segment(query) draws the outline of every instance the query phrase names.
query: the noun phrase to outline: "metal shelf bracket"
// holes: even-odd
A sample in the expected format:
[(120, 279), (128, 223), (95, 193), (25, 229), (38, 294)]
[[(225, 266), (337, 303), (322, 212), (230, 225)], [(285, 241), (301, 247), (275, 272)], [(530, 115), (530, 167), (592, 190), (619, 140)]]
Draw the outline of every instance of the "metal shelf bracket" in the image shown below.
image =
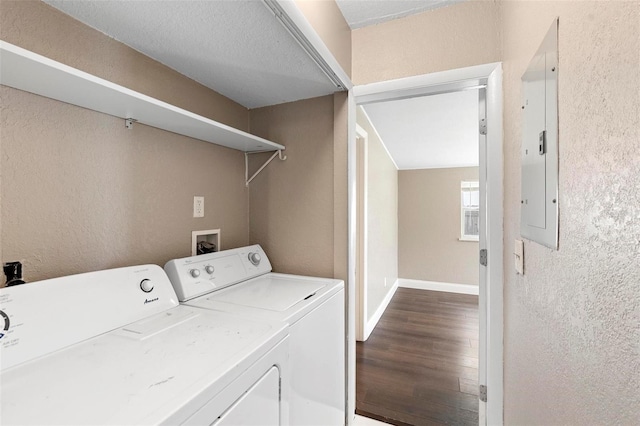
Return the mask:
[(126, 118), (125, 121), (125, 128), (130, 130), (131, 129), (132, 129), (135, 122), (137, 122), (137, 120), (132, 118)]
[(245, 185), (248, 187), (251, 181), (273, 160), (277, 157), (282, 161), (286, 160), (287, 156), (283, 154), (283, 150), (276, 150), (271, 157), (250, 177), (248, 177), (249, 163), (249, 154), (255, 154), (267, 152), (271, 152), (269, 151), (245, 152)]

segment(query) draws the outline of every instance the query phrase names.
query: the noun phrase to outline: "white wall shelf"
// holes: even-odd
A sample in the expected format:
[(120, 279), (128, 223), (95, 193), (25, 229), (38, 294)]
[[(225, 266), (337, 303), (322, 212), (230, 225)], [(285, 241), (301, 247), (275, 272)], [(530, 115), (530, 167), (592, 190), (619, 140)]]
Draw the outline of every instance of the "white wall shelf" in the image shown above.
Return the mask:
[(239, 130), (121, 86), (39, 55), (6, 42), (0, 40), (0, 84), (125, 119), (132, 119), (136, 122), (164, 130), (245, 152), (283, 150), (284, 146)]

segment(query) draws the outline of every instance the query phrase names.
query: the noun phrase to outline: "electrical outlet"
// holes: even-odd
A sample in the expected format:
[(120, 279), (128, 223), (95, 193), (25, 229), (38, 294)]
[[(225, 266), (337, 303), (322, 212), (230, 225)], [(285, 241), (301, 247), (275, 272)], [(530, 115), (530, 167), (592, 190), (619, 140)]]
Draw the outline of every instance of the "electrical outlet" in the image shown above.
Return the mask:
[(194, 196), (193, 213), (193, 217), (196, 218), (200, 217), (204, 217), (204, 197), (202, 196)]

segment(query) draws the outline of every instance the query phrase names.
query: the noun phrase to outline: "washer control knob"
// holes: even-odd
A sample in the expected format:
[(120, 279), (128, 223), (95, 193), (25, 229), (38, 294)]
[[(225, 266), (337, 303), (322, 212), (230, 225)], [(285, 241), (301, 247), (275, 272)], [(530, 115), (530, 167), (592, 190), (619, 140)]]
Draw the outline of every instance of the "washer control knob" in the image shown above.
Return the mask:
[(140, 287), (142, 290), (143, 291), (147, 293), (151, 292), (154, 288), (154, 286), (150, 279), (143, 279), (140, 283)]
[(200, 276), (200, 271), (197, 269), (192, 269), (189, 271), (191, 276), (194, 278), (196, 278)]
[(207, 265), (206, 267), (205, 265), (205, 270), (209, 275), (213, 274), (214, 270), (215, 270), (213, 266), (211, 265)]
[(248, 256), (249, 261), (255, 266), (258, 266), (261, 261), (261, 257), (259, 253), (255, 252), (251, 252)]

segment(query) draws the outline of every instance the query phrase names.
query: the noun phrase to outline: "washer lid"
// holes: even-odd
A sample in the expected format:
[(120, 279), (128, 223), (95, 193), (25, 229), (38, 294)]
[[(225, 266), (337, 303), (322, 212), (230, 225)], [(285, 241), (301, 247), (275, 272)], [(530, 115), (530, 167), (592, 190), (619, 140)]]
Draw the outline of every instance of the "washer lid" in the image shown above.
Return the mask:
[(207, 300), (227, 303), (281, 312), (287, 310), (296, 304), (308, 298), (326, 286), (327, 282), (315, 280), (305, 280), (300, 277), (289, 277), (269, 274), (230, 287), (212, 294)]

